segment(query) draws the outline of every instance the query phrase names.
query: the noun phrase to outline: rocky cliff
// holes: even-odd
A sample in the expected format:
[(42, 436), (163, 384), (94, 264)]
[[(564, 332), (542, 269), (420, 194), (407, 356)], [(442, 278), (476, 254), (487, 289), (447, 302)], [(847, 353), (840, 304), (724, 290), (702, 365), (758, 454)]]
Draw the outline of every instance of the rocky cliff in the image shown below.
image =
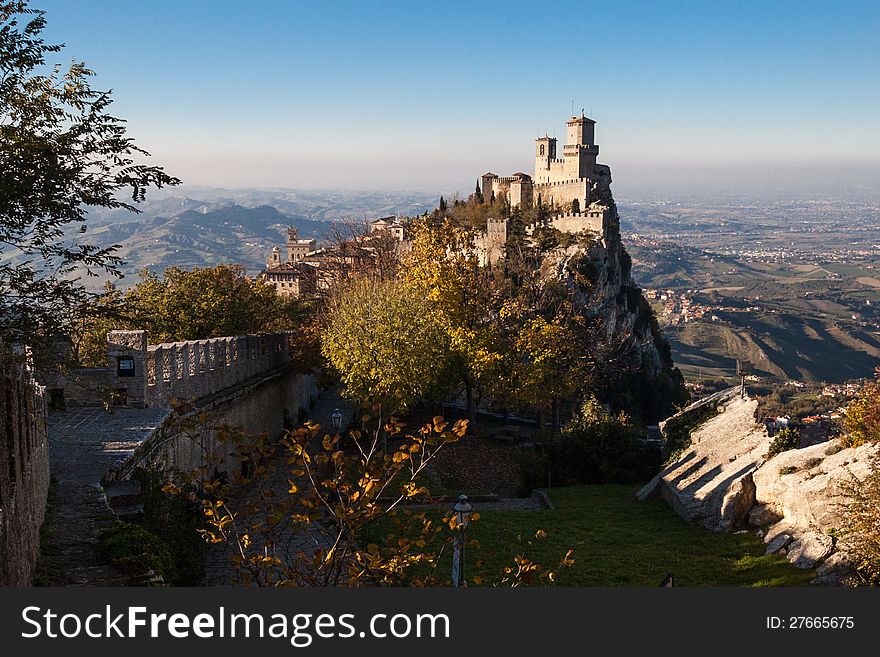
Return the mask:
[(652, 310), (632, 277), (631, 259), (621, 242), (617, 209), (608, 186), (611, 180), (609, 175), (595, 183), (593, 193), (598, 198), (586, 211), (602, 211), (605, 216), (603, 234), (594, 238), (583, 237), (575, 244), (552, 251), (544, 259), (541, 266), (543, 277), (563, 284), (570, 292), (573, 303), (601, 325), (603, 337), (608, 340), (610, 348), (608, 359), (614, 362), (599, 394), (614, 406), (627, 407), (626, 403), (614, 403), (626, 399), (630, 405), (641, 407), (642, 420), (655, 422), (672, 414), (676, 406), (686, 403), (688, 396), (683, 386), (683, 378), (673, 363), (670, 348), (663, 336)]
[(639, 494), (643, 497), (657, 490), (682, 517), (717, 531), (752, 530), (766, 542), (767, 552), (785, 555), (796, 567), (817, 569), (816, 584), (837, 584), (850, 574), (845, 540), (836, 538), (844, 522), (845, 488), (847, 484), (868, 474), (872, 457), (880, 448), (874, 444), (845, 449), (833, 441), (783, 452), (770, 459), (766, 458), (771, 441), (764, 427), (754, 423), (755, 399), (735, 399), (726, 405), (721, 413), (705, 422), (693, 432), (691, 445)]

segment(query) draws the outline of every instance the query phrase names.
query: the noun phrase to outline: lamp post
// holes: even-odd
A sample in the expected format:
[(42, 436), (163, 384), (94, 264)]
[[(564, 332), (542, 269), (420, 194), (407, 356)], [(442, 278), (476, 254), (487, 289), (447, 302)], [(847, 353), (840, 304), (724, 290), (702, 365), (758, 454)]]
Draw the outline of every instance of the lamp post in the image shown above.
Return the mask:
[(331, 415), (331, 421), (335, 434), (339, 434), (342, 424), (343, 415), (341, 410), (339, 408), (335, 408)]
[(456, 527), (453, 543), (452, 568), (452, 582), (454, 587), (466, 586), (466, 582), (464, 576), (464, 555), (466, 532), (470, 519), (473, 507), (469, 502), (466, 495), (460, 495), (457, 502), (453, 508)]

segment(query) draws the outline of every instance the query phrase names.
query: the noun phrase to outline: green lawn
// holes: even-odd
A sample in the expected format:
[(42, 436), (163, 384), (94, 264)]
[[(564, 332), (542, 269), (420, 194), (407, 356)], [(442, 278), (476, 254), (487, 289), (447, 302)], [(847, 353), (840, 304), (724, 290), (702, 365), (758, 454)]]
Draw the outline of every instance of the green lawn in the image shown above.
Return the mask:
[[(513, 555), (518, 552), (543, 565), (557, 564), (568, 548), (574, 548), (575, 565), (560, 571), (559, 584), (570, 586), (658, 586), (668, 572), (674, 573), (676, 586), (804, 586), (815, 576), (813, 571), (797, 569), (782, 557), (764, 555), (764, 544), (753, 535), (716, 533), (684, 521), (659, 498), (640, 503), (635, 497), (635, 488), (629, 485), (592, 485), (553, 489), (550, 496), (557, 508), (553, 511), (484, 511), (469, 530), (469, 535), (479, 541), (480, 548), (468, 548), (466, 562), (468, 579), (479, 574), (486, 584), (498, 579), (503, 566), (511, 564)], [(535, 532), (541, 528), (548, 534), (545, 539), (535, 540)], [(448, 557), (437, 567), (445, 573), (449, 568)], [(484, 562), (480, 568), (475, 565), (480, 559)]]

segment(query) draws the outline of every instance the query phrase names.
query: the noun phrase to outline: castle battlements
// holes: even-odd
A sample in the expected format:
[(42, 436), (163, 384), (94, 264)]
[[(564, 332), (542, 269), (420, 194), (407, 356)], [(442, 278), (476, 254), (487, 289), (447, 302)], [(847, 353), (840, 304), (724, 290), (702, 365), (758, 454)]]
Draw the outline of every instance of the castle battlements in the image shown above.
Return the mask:
[[(535, 169), (533, 177), (518, 172), (510, 176), (500, 177), (491, 172), (481, 176), (483, 198), (505, 199), (511, 207), (523, 206), (532, 207), (539, 198), (542, 204), (563, 208), (584, 208), (578, 212), (564, 211), (548, 219), (545, 225), (567, 233), (577, 234), (586, 231), (605, 237), (609, 227), (610, 209), (598, 204), (590, 208), (593, 203), (602, 199), (591, 196), (610, 183), (610, 168), (596, 162), (599, 148), (594, 139), (595, 121), (585, 116), (572, 116), (567, 122), (567, 143), (562, 147), (563, 158), (557, 158), (557, 139), (546, 135), (535, 140)], [(503, 248), (508, 232), (507, 219), (488, 219), (487, 230), (476, 238), (475, 243), (480, 252), (482, 264), (495, 264), (503, 255)]]

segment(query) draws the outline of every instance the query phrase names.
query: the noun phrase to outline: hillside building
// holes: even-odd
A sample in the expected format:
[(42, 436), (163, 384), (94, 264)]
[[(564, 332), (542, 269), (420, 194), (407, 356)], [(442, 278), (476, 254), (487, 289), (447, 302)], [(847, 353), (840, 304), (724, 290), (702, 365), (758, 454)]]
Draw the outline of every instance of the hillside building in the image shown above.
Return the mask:
[(544, 205), (555, 206), (567, 211), (576, 211), (587, 208), (594, 200), (593, 188), (597, 183), (610, 176), (610, 168), (596, 162), (599, 148), (595, 141), (595, 121), (583, 115), (571, 117), (567, 122), (567, 141), (562, 150), (562, 158), (558, 157), (557, 139), (546, 135), (535, 140), (535, 165), (533, 177), (521, 172), (505, 177), (500, 177), (490, 172), (481, 176), (481, 189), (484, 199), (504, 199), (512, 206), (533, 206), (540, 199)]

